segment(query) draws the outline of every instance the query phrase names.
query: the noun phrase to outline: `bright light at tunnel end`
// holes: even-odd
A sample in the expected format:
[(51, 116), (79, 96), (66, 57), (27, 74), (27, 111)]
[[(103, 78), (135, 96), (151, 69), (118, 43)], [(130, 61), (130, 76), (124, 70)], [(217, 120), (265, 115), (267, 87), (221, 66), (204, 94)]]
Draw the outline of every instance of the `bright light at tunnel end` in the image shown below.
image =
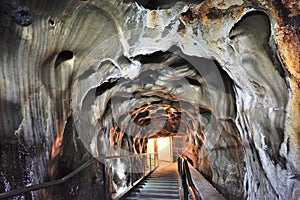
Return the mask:
[[(90, 107), (77, 106), (73, 109), (75, 126), (79, 136), (88, 151), (96, 158), (103, 163), (123, 172), (141, 172), (148, 166), (143, 162), (136, 162), (136, 159), (121, 158), (121, 156), (135, 155), (138, 154), (115, 145), (112, 153), (109, 141), (109, 130), (103, 133), (99, 130), (104, 127), (94, 127), (97, 122), (96, 115), (92, 114), (91, 113)], [(111, 107), (113, 120), (116, 122), (115, 126), (119, 127), (129, 138), (146, 137), (155, 137), (155, 134), (162, 132), (167, 122), (167, 118), (158, 117), (157, 119), (151, 118), (149, 119), (148, 123), (142, 126), (132, 120), (127, 123), (126, 126), (140, 130), (153, 130), (152, 135), (148, 133), (145, 135), (138, 134), (134, 132), (129, 132), (121, 129), (126, 129), (123, 124), (119, 124), (119, 120), (118, 116), (120, 105), (126, 101), (129, 101), (135, 97), (137, 91), (143, 91), (146, 93), (154, 93), (161, 89), (161, 87), (156, 88), (155, 83), (153, 87), (147, 87), (137, 88), (132, 91), (131, 95), (120, 98), (115, 96), (111, 97)], [(199, 107), (208, 105), (203, 105), (198, 102), (198, 96), (192, 91), (179, 92), (175, 89), (171, 91), (164, 90), (167, 92), (166, 96), (168, 96), (173, 100), (178, 102), (178, 109), (181, 111), (186, 110), (190, 110), (192, 106), (197, 111), (195, 115), (200, 111)], [(120, 71), (120, 77), (127, 79), (129, 84), (136, 79), (143, 70), (143, 63), (140, 63), (132, 58), (128, 59), (131, 63), (118, 63), (115, 55), (110, 56), (115, 63)], [(98, 57), (101, 57), (101, 51), (99, 51), (97, 55), (97, 49), (108, 44), (112, 41), (114, 42), (119, 39), (120, 35), (113, 35), (102, 43), (104, 44), (99, 44), (87, 59), (88, 61), (84, 64), (99, 63)], [(172, 133), (172, 136), (183, 134), (191, 134), (186, 127), (191, 119), (187, 119), (187, 115), (181, 115), (177, 131)], [(150, 65), (157, 66), (161, 70), (173, 77), (180, 74), (179, 70), (173, 68), (164, 63), (153, 63)], [(191, 85), (189, 81), (182, 76), (176, 80), (170, 80), (169, 82), (173, 87)], [(225, 91), (225, 88), (222, 77), (216, 65), (214, 71), (218, 73), (219, 78), (213, 81), (219, 82), (218, 85), (220, 86), (219, 91)], [(143, 104), (132, 104), (124, 108), (128, 116), (124, 117), (132, 118), (131, 114), (132, 110), (136, 109)], [(129, 166), (136, 166), (130, 169), (118, 165), (121, 159), (124, 159), (124, 162), (131, 163)], [(198, 70), (197, 63), (189, 60), (188, 57), (184, 57), (187, 63), (191, 64), (194, 68), (194, 70)], [(214, 138), (215, 141), (210, 141), (210, 147), (217, 143), (220, 133), (216, 131)], [(119, 88), (124, 85), (124, 81), (117, 81), (112, 90)], [(170, 49), (167, 53), (182, 56), (182, 53)], [(189, 139), (189, 145), (177, 154), (183, 154), (189, 147), (193, 141)], [(97, 99), (96, 95), (91, 93), (89, 97), (94, 103)], [(79, 106), (83, 98), (84, 97), (77, 97)], [(202, 71), (198, 71), (199, 74), (205, 76), (202, 68)], [(210, 152), (201, 153), (201, 156), (205, 156)], [(116, 49), (116, 55), (120, 54), (119, 49)], [(163, 116), (168, 114), (165, 109), (165, 113), (161, 113)], [(213, 119), (206, 119), (208, 124)], [(99, 84), (98, 82), (94, 82), (96, 88)], [(202, 127), (204, 133), (207, 126)], [(123, 56), (129, 53), (123, 52)], [(147, 86), (147, 81), (143, 83)], [(111, 48), (115, 48), (112, 44)], [(213, 69), (209, 68), (209, 72)], [(120, 156), (117, 158), (113, 158), (116, 156)], [(202, 137), (205, 141), (205, 136)], [(135, 69), (138, 71), (131, 71)], [(197, 116), (193, 116), (192, 117), (197, 118)], [(106, 157), (112, 157), (110, 159)], [(144, 77), (146, 81), (148, 80)]]

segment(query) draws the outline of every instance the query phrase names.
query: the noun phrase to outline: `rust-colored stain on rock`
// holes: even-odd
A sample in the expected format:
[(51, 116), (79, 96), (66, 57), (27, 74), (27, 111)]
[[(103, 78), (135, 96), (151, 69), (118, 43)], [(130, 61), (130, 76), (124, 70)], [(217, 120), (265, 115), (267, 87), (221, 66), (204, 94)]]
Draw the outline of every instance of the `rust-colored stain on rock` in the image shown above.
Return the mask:
[(158, 25), (159, 27), (159, 19), (160, 17), (156, 10), (152, 10), (150, 13), (150, 17), (151, 15), (150, 20), (150, 26), (153, 28), (157, 27)]
[(299, 15), (300, 3), (300, 1), (283, 0), (282, 0), (282, 4), (287, 8), (288, 8), (290, 12), (289, 17), (291, 17)]
[(209, 27), (211, 23), (209, 19), (208, 19), (206, 15), (209, 11), (206, 6), (202, 6), (198, 7), (190, 6), (187, 11), (181, 14), (183, 20), (188, 24), (192, 24), (196, 22), (197, 20), (201, 19), (201, 22), (207, 27)]
[[(293, 97), (291, 101), (291, 109), (293, 109), (291, 118), (300, 118), (300, 51), (300, 40), (299, 36), (300, 30), (300, 2), (284, 0), (280, 1), (274, 0), (269, 2), (255, 1), (256, 2), (244, 1), (243, 5), (235, 7), (234, 6), (224, 11), (214, 7), (212, 1), (203, 1), (198, 7), (190, 6), (181, 16), (183, 20), (186, 24), (193, 24), (199, 20), (208, 29), (210, 28), (213, 20), (218, 20), (221, 24), (224, 16), (234, 16), (235, 20), (240, 20), (242, 17), (246, 8), (256, 8), (257, 10), (266, 11), (265, 7), (269, 7), (269, 13), (277, 21), (275, 41), (283, 64), (289, 74), (293, 93)], [(290, 132), (297, 147), (300, 149), (300, 123), (294, 123), (289, 127)], [(224, 5), (224, 2), (219, 2), (218, 6)]]
[[(283, 63), (290, 76), (290, 82), (292, 90), (293, 96), (291, 100), (291, 104), (290, 108), (291, 114), (291, 118), (296, 119), (300, 118), (300, 79), (300, 43), (299, 39), (300, 27), (300, 19), (299, 2), (293, 1), (277, 1), (273, 0), (270, 10), (275, 18), (278, 25), (276, 32), (278, 33), (275, 40), (276, 41), (278, 50)], [(290, 125), (288, 129), (293, 139), (293, 141), (296, 146), (296, 148), (300, 149), (300, 124), (297, 120), (293, 120)]]

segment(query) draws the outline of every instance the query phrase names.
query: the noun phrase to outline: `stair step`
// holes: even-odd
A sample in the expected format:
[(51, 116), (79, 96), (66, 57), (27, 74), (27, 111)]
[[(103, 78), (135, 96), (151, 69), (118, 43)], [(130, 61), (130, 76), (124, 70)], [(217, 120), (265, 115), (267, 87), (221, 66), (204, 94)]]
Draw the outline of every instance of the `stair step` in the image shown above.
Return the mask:
[(157, 180), (153, 180), (150, 179), (145, 181), (147, 183), (155, 183), (170, 184), (178, 184), (178, 181), (167, 181)]
[(163, 199), (164, 198), (174, 199), (178, 199), (179, 195), (178, 197), (178, 193), (176, 194), (170, 194), (162, 193), (156, 192), (158, 193), (152, 192), (149, 192), (145, 193), (133, 193), (129, 196), (134, 197), (139, 197), (143, 199), (145, 198), (143, 197), (159, 198)]
[[(162, 198), (160, 197), (149, 197), (145, 198), (145, 197), (141, 200), (161, 200)], [(126, 200), (140, 200), (142, 199), (139, 197), (127, 197)], [(164, 200), (179, 200), (179, 198), (172, 198), (174, 199), (170, 198), (163, 198)]]
[(146, 183), (140, 186), (155, 187), (168, 188), (172, 187), (173, 188), (178, 188), (178, 184), (174, 185), (176, 184), (170, 184), (166, 185), (168, 184), (154, 183)]
[(155, 179), (167, 179), (176, 180), (179, 178), (175, 177), (171, 177), (161, 176), (154, 177), (156, 176), (152, 176), (148, 178)]
[(153, 192), (163, 192), (171, 194), (177, 194), (179, 193), (178, 190), (173, 190), (167, 189), (169, 190), (164, 190), (157, 188), (150, 188), (142, 189), (144, 188), (140, 188), (137, 190), (135, 191), (138, 192), (146, 193)]
[(175, 177), (170, 177), (160, 176), (154, 177), (156, 176), (152, 176), (148, 178), (151, 179), (165, 179), (172, 180), (176, 180), (179, 178)]
[(167, 185), (165, 184), (170, 185), (178, 185), (178, 182), (172, 182), (158, 181), (145, 181), (145, 183), (149, 183), (158, 184)]
[(174, 199), (179, 200), (178, 178), (177, 173), (177, 167), (176, 163), (171, 164), (167, 167), (154, 172), (142, 182), (138, 185), (136, 187), (125, 199), (132, 200), (141, 200), (139, 199), (146, 200), (161, 200), (165, 199), (174, 200)]
[(178, 185), (169, 185), (161, 184), (157, 184), (147, 183), (149, 184), (145, 184), (141, 185), (141, 187), (146, 188), (146, 187), (149, 188), (149, 187), (158, 188), (168, 189), (168, 188), (172, 189), (176, 188), (174, 189), (178, 188)]

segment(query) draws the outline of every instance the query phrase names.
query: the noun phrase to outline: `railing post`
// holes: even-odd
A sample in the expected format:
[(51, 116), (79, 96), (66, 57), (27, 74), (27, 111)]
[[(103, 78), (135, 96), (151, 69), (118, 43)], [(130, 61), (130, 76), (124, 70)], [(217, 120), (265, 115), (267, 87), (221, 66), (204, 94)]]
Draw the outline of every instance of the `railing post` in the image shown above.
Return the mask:
[(150, 163), (150, 171), (152, 171), (152, 167), (151, 158), (151, 154), (149, 154), (150, 158), (149, 157)]
[(179, 176), (180, 174), (180, 178), (182, 178), (181, 175), (182, 174), (181, 171), (181, 159), (182, 158), (178, 157), (177, 161)]
[(132, 159), (129, 155), (129, 169), (131, 180), (131, 186), (133, 186), (134, 181), (133, 176), (132, 173), (133, 175), (132, 170), (133, 172), (132, 167), (132, 163), (134, 159)]
[(178, 158), (178, 170), (180, 175), (182, 187), (183, 189), (183, 198), (184, 200), (188, 200), (188, 185), (187, 180), (186, 167), (185, 162), (186, 162), (180, 155)]
[(104, 198), (107, 199), (108, 198), (107, 193), (109, 190), (107, 185), (106, 176), (106, 168), (104, 163), (100, 163), (100, 164), (102, 167), (102, 176), (103, 182), (104, 194)]

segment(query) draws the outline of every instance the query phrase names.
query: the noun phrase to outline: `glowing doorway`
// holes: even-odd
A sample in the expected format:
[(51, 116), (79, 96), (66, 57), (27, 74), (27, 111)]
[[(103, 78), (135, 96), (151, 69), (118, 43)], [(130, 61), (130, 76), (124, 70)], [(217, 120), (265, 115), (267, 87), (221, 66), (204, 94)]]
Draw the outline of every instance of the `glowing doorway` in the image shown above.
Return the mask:
[(158, 138), (150, 139), (148, 140), (147, 149), (147, 153), (151, 153), (156, 152), (158, 153), (158, 160), (173, 162), (172, 142), (172, 137), (166, 137), (164, 138)]

